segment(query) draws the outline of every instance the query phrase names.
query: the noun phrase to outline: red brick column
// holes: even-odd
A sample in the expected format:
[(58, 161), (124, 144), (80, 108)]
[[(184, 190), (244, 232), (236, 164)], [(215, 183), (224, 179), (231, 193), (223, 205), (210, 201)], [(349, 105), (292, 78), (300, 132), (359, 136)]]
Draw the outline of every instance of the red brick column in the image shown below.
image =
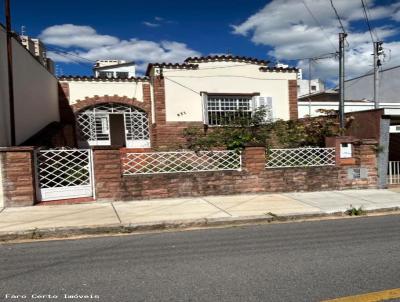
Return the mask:
[(290, 119), (298, 119), (298, 111), (297, 92), (297, 80), (291, 80), (287, 81), (289, 82), (289, 115)]
[(104, 148), (100, 147), (96, 147), (93, 151), (93, 161), (94, 169), (95, 187), (96, 199), (100, 201), (109, 201), (120, 200), (122, 191), (121, 187), (122, 179), (121, 154), (119, 148), (106, 147)]
[(265, 147), (252, 147), (248, 146), (250, 147), (245, 147), (245, 149), (242, 154), (242, 165), (244, 169), (248, 172), (252, 174), (258, 174), (261, 172), (265, 171), (266, 159)]
[(34, 147), (11, 147), (9, 148), (0, 148), (0, 169), (2, 170), (3, 182), (1, 185), (3, 186), (4, 204), (7, 207), (30, 206), (34, 205), (36, 198), (36, 191), (34, 169)]
[[(325, 143), (326, 147), (330, 147), (335, 148), (335, 154), (336, 166), (353, 165), (357, 164), (356, 163), (356, 155), (357, 151), (355, 147), (355, 144), (359, 144), (359, 140), (355, 139), (354, 137), (348, 136), (339, 136), (335, 137), (326, 137), (325, 139)], [(340, 147), (342, 143), (347, 143), (352, 144), (352, 158), (341, 158), (340, 155)]]

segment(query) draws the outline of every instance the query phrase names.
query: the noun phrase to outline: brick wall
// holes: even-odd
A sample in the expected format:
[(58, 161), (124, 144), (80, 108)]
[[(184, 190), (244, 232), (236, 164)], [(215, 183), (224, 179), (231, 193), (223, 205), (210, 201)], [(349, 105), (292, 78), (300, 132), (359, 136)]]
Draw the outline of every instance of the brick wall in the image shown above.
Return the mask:
[(4, 206), (8, 207), (29, 206), (34, 204), (36, 199), (35, 194), (35, 182), (33, 162), (33, 148), (29, 147), (14, 147), (12, 148), (4, 148), (0, 149), (0, 169), (2, 169), (3, 182), (1, 185), (3, 186), (4, 202)]
[(289, 115), (290, 119), (298, 119), (298, 110), (297, 91), (297, 80), (290, 80), (288, 81), (289, 89)]
[[(249, 147), (244, 150), (242, 158), (243, 166), (242, 171), (227, 171), (184, 173), (152, 174), (146, 175), (123, 176), (121, 154), (119, 150), (94, 150), (95, 171), (97, 199), (102, 201), (119, 200), (136, 200), (156, 198), (233, 194), (257, 192), (284, 192), (330, 190), (357, 188), (376, 188), (377, 184), (375, 141), (368, 140), (360, 141), (354, 141), (354, 161), (347, 161), (335, 166), (265, 169), (265, 149), (261, 147)], [(348, 168), (366, 168), (368, 172), (368, 177), (364, 179), (348, 179)]]

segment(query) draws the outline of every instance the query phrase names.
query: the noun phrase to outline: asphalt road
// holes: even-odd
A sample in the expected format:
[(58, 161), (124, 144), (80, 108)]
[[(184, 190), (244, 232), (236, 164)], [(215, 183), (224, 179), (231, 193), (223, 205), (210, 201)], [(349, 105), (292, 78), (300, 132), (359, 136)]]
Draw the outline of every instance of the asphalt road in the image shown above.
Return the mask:
[[(384, 216), (353, 219), (266, 225), (166, 233), (72, 240), (0, 245), (0, 301), (178, 301), (316, 301), (400, 287), (400, 216)], [(44, 295), (58, 295), (58, 299), (32, 299), (31, 294)], [(65, 299), (64, 295), (92, 295), (93, 298)], [(25, 295), (26, 298), (12, 299), (10, 295)]]

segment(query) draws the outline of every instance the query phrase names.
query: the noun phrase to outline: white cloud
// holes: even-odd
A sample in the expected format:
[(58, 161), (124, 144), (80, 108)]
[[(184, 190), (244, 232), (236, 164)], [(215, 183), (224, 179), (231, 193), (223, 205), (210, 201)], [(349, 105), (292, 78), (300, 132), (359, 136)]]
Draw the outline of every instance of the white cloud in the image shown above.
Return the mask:
[[(281, 0), (273, 0), (258, 12), (251, 16), (244, 22), (238, 25), (232, 25), (233, 33), (249, 37), (254, 44), (271, 46), (272, 50), (268, 54), (280, 60), (291, 60), (316, 56), (327, 53), (335, 52), (337, 48), (338, 34), (341, 30), (329, 0), (304, 0), (306, 6), (303, 1)], [(370, 34), (365, 28), (361, 31), (354, 28), (354, 21), (364, 22), (364, 16), (360, 1), (335, 0), (334, 3), (337, 10), (349, 35), (347, 40), (350, 44), (350, 49), (347, 54), (346, 70), (349, 77), (358, 75), (366, 72), (372, 63), (371, 56), (372, 48)], [(370, 20), (389, 18), (400, 21), (400, 2), (385, 6), (379, 6), (379, 1), (369, 0), (368, 2)], [(315, 77), (332, 78), (336, 77), (338, 65), (333, 59), (317, 61)], [(397, 29), (388, 26), (375, 29), (380, 39), (391, 37), (398, 33)], [(392, 47), (392, 57), (400, 55), (400, 50), (395, 45), (384, 44), (385, 47)], [(306, 4), (321, 26), (323, 31), (308, 11)], [(299, 62), (298, 67), (308, 67), (304, 62)], [(396, 61), (392, 59), (391, 64)]]
[(99, 35), (92, 27), (88, 26), (83, 26), (71, 24), (65, 24), (61, 25), (56, 25), (49, 27), (42, 31), (39, 37), (43, 42), (48, 44), (55, 45), (63, 47), (79, 47), (87, 49), (91, 48), (96, 47), (118, 43), (119, 39), (115, 37), (108, 35)]
[[(69, 55), (61, 52), (49, 51), (47, 55), (57, 62), (69, 63), (76, 62), (89, 62), (86, 60), (116, 59), (132, 61), (136, 62), (138, 71), (144, 71), (148, 63), (155, 62), (181, 62), (186, 58), (192, 56), (198, 56), (202, 54), (189, 48), (186, 44), (174, 41), (166, 41), (156, 42), (152, 41), (135, 39), (125, 40), (120, 40), (116, 37), (110, 36), (109, 43), (93, 43), (89, 46), (77, 45), (78, 43), (71, 43), (71, 38), (64, 33), (69, 29), (80, 28), (82, 35), (85, 35), (88, 41), (93, 41), (98, 37), (105, 37), (98, 34), (91, 26), (78, 26), (70, 24), (68, 26), (62, 25), (57, 25), (47, 28), (42, 32), (41, 37), (47, 37), (51, 36), (53, 40), (51, 44), (61, 47), (67, 47), (76, 46), (81, 47), (72, 50), (68, 48), (68, 52), (74, 55)], [(44, 40), (45, 43), (49, 43), (48, 41)], [(83, 51), (81, 48), (85, 48)]]
[(156, 23), (145, 21), (142, 22), (145, 26), (150, 27), (158, 27), (161, 25)]

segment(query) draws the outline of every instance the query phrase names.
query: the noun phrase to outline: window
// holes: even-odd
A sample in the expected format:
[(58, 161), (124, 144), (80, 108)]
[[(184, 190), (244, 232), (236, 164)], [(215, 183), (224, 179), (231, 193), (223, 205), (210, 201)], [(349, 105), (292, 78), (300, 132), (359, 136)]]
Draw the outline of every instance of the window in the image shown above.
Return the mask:
[(128, 78), (129, 74), (128, 72), (116, 72), (117, 79), (118, 78)]
[(114, 74), (114, 72), (110, 71), (100, 71), (99, 73), (99, 77), (102, 78), (113, 78)]
[(213, 126), (226, 125), (232, 124), (239, 123), (240, 120), (245, 119), (251, 118), (252, 113), (253, 109), (252, 95), (238, 96), (214, 95), (208, 95), (205, 100), (205, 113), (206, 123)]
[(312, 91), (316, 91), (316, 86), (314, 85), (312, 85), (311, 88)]

